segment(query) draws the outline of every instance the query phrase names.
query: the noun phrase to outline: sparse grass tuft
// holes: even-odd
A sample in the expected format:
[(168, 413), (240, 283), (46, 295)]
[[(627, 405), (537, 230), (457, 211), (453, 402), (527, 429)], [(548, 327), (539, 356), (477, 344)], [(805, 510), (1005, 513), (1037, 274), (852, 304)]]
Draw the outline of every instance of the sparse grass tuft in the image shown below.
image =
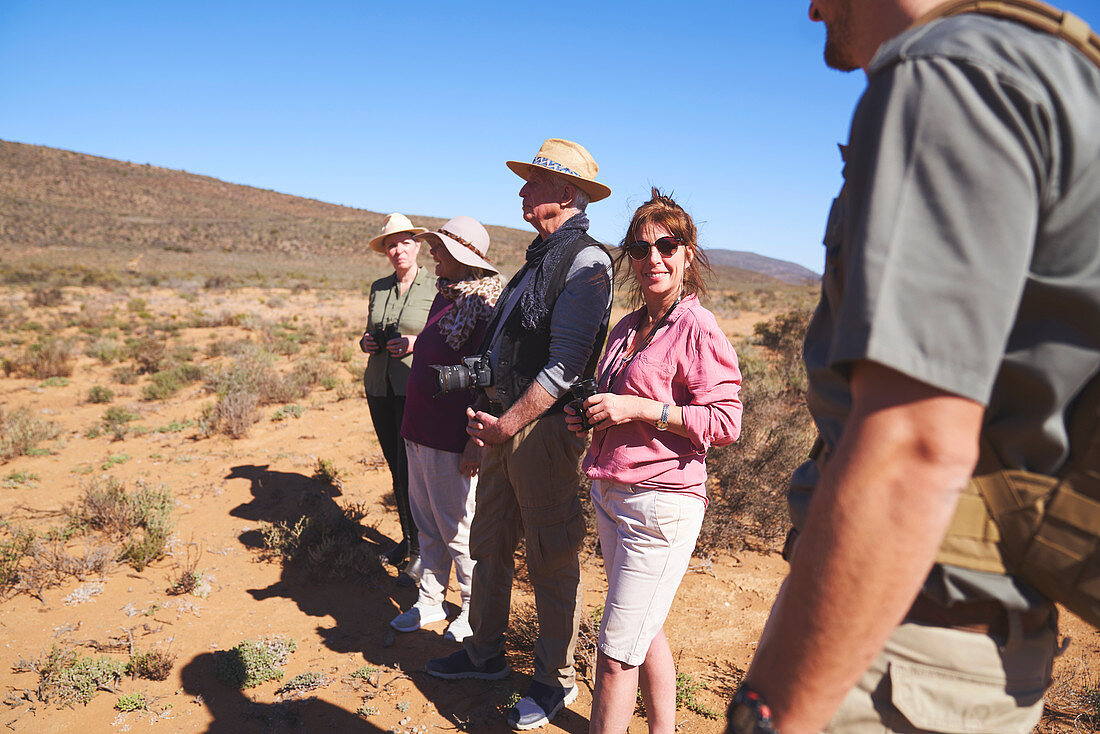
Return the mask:
[(676, 709), (685, 708), (708, 719), (717, 720), (721, 717), (720, 713), (709, 708), (696, 699), (696, 693), (701, 690), (705, 690), (705, 686), (701, 683), (695, 682), (691, 674), (679, 672), (676, 678)]
[(7, 489), (12, 489), (37, 483), (41, 477), (31, 472), (21, 471), (19, 472), (12, 472), (4, 476), (2, 486)]
[(21, 408), (8, 412), (0, 405), (0, 461), (7, 461), (17, 456), (30, 454), (41, 441), (53, 439), (58, 435), (59, 429), (56, 424), (38, 419), (25, 408)]
[(257, 641), (245, 639), (229, 650), (216, 653), (215, 666), (216, 676), (227, 684), (240, 689), (251, 688), (270, 680), (280, 680), (284, 674), (280, 668), (285, 666), (291, 653), (296, 650), (296, 642), (292, 639), (279, 636), (270, 639)]

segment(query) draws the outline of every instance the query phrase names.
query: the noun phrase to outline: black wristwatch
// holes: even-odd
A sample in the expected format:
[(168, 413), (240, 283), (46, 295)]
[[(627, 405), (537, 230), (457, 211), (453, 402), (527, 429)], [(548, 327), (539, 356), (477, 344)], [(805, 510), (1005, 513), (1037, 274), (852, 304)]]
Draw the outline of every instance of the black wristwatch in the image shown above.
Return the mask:
[(727, 725), (726, 734), (780, 734), (771, 720), (771, 710), (764, 701), (761, 695), (746, 684), (742, 684), (737, 691), (727, 711)]

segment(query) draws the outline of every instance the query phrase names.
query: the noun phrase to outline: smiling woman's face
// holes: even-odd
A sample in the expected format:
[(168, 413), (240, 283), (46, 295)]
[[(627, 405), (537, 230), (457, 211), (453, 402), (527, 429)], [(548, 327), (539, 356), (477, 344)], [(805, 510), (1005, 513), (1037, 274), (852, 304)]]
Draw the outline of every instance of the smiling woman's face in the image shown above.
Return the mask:
[(458, 261), (436, 237), (427, 237), (429, 244), (429, 252), (435, 263), (435, 276), (454, 281), (460, 280), (465, 276), (466, 266)]
[[(681, 245), (670, 256), (663, 256), (656, 247), (651, 246), (647, 257), (641, 260), (630, 260), (632, 271), (639, 284), (644, 298), (649, 305), (658, 304), (679, 294), (682, 287), (685, 270), (690, 261), (686, 247)], [(668, 228), (661, 224), (647, 222), (640, 229), (638, 239), (651, 244), (661, 238), (675, 236)]]

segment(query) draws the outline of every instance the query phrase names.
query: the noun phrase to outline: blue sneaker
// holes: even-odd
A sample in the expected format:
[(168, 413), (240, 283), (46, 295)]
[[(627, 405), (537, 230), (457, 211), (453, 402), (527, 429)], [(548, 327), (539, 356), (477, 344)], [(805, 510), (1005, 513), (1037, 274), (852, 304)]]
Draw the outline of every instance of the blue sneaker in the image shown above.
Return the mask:
[(575, 700), (578, 694), (578, 687), (575, 685), (568, 689), (557, 686), (551, 686), (538, 682), (533, 682), (525, 695), (508, 712), (507, 717), (508, 725), (517, 730), (528, 730), (546, 725), (564, 707)]
[(449, 680), (460, 679), (468, 679), (497, 680), (505, 678), (511, 672), (505, 656), (501, 653), (487, 661), (484, 665), (478, 666), (473, 663), (464, 649), (442, 658), (429, 659), (425, 667), (426, 672), (436, 677)]

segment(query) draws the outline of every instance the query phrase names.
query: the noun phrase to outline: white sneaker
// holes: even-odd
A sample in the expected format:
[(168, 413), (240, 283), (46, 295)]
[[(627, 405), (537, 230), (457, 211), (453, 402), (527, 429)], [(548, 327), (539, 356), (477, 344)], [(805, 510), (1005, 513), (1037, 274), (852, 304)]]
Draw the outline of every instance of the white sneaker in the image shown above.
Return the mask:
[(460, 613), (448, 626), (444, 635), (445, 639), (460, 643), (467, 637), (472, 635), (472, 629), (469, 622), (469, 609), (463, 608)]
[(442, 604), (422, 606), (418, 603), (391, 620), (390, 626), (401, 632), (410, 632), (418, 630), (424, 625), (446, 619), (446, 614)]

